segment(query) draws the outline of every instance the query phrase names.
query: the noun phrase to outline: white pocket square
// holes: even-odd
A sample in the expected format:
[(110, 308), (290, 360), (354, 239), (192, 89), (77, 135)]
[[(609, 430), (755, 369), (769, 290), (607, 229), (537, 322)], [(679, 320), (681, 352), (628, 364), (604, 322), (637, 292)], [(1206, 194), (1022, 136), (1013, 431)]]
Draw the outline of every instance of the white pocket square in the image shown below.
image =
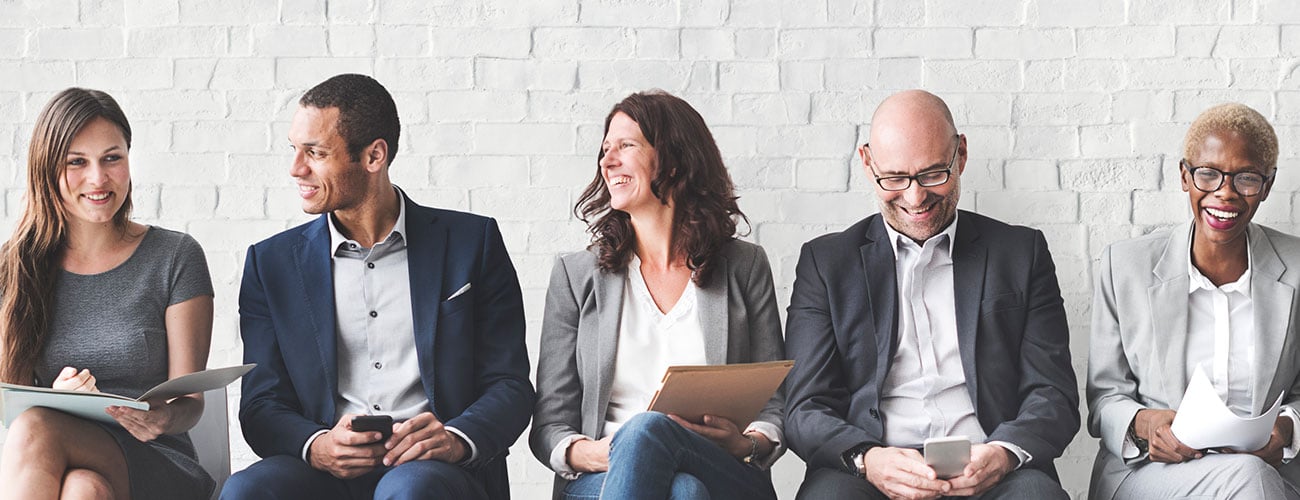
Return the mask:
[(448, 297), (445, 301), (449, 301), (469, 291), (472, 287), (472, 283), (467, 283), (459, 289)]

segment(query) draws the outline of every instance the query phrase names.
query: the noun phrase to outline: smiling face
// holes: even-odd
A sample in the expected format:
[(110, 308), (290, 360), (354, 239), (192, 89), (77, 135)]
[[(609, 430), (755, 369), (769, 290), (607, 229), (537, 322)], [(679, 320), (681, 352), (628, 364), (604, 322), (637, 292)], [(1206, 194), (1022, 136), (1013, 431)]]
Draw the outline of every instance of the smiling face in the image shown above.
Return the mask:
[(632, 214), (636, 211), (661, 208), (664, 204), (652, 193), (651, 184), (657, 169), (657, 153), (645, 138), (639, 125), (626, 114), (618, 112), (611, 120), (602, 145), (602, 156), (599, 163), (606, 187), (610, 192), (610, 208)]
[(304, 212), (311, 214), (318, 214), (353, 208), (361, 204), (365, 197), (368, 185), (367, 172), (360, 161), (353, 161), (348, 152), (346, 142), (337, 130), (339, 110), (335, 107), (323, 108), (302, 105), (294, 115), (289, 132), (289, 140), (295, 152), (290, 172), (297, 182)]
[(110, 121), (101, 117), (88, 122), (72, 139), (64, 164), (64, 173), (60, 180), (60, 194), (65, 211), (70, 220), (96, 224), (110, 224), (128, 198), (131, 183), (126, 139), (120, 129)]
[[(1216, 244), (1227, 244), (1245, 237), (1247, 227), (1262, 201), (1267, 198), (1273, 182), (1267, 182), (1259, 194), (1252, 196), (1242, 196), (1236, 191), (1230, 178), (1225, 175), (1219, 188), (1212, 192), (1205, 192), (1195, 187), (1190, 173), (1184, 168), (1181, 172), (1181, 184), (1184, 191), (1188, 192), (1194, 219), (1196, 240)], [(1219, 131), (1208, 134), (1196, 150), (1196, 157), (1186, 159), (1194, 167), (1210, 167), (1228, 174), (1252, 172), (1265, 176), (1273, 174), (1268, 168), (1261, 166), (1248, 147), (1247, 142), (1239, 133)]]

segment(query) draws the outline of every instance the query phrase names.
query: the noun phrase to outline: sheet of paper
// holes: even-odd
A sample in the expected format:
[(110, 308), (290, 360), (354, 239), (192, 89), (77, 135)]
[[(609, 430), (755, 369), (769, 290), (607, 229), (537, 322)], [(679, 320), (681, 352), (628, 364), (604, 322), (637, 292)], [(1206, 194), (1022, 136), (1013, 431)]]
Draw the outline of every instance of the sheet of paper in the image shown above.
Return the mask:
[(1202, 367), (1198, 366), (1188, 386), (1171, 427), (1171, 431), (1182, 442), (1193, 449), (1229, 448), (1239, 451), (1252, 451), (1260, 449), (1267, 443), (1276, 419), (1280, 411), (1280, 404), (1285, 393), (1279, 395), (1272, 407), (1260, 415), (1252, 417), (1240, 417), (1233, 413), (1219, 396)]

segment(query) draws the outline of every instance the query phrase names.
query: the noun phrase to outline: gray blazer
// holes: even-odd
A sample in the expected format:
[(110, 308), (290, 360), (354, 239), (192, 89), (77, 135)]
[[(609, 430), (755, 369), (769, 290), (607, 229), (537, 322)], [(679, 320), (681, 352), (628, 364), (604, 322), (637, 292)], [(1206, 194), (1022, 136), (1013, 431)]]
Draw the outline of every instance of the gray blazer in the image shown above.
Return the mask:
[[(549, 467), (552, 450), (566, 437), (579, 433), (594, 439), (602, 434), (614, 371), (626, 272), (602, 273), (593, 252), (582, 251), (557, 257), (547, 292), (537, 376), (538, 398), (529, 439), (530, 447), (537, 459)], [(784, 347), (770, 266), (762, 247), (735, 239), (723, 247), (708, 287), (697, 290), (708, 365), (784, 360)], [(782, 426), (784, 395), (779, 390), (757, 419)], [(556, 475), (556, 491), (562, 491), (565, 481)], [(750, 423), (736, 422), (742, 428)]]
[[(1102, 441), (1093, 470), (1090, 498), (1110, 499), (1132, 469), (1122, 458), (1122, 444), (1135, 413), (1143, 408), (1177, 409), (1187, 386), (1186, 355), (1189, 277), (1190, 225), (1183, 226), (1112, 244), (1103, 251), (1098, 267), (1094, 298), (1087, 388), (1088, 432)], [(1300, 286), (1300, 239), (1253, 223), (1248, 229), (1251, 264), (1250, 292), (1254, 304), (1255, 358), (1254, 413), (1262, 412), (1285, 391), (1283, 405), (1300, 410), (1300, 364), (1297, 359), (1296, 291)], [(1285, 466), (1281, 473), (1294, 483), (1295, 467)], [(1132, 460), (1132, 467), (1146, 463), (1145, 455)]]

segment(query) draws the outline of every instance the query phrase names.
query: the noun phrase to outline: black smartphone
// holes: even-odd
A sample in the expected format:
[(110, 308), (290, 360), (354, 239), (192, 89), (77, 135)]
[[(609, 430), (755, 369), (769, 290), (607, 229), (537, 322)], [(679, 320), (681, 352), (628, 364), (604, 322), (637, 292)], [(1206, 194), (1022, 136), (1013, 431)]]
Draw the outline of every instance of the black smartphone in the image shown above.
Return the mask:
[(388, 440), (392, 433), (393, 420), (391, 416), (385, 415), (363, 415), (354, 417), (351, 422), (351, 429), (355, 432), (372, 432), (377, 431), (381, 433), (381, 442)]

